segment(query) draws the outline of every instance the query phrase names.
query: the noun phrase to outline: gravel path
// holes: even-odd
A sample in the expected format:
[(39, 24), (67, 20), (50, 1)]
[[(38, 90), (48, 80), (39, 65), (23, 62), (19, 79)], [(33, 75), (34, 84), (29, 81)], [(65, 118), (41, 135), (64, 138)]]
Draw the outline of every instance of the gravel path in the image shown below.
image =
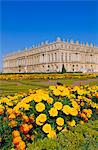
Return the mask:
[(98, 85), (98, 79), (88, 79), (86, 80), (81, 80), (75, 81), (73, 82), (73, 86), (76, 86), (77, 84), (77, 86), (89, 84), (91, 82), (96, 82)]

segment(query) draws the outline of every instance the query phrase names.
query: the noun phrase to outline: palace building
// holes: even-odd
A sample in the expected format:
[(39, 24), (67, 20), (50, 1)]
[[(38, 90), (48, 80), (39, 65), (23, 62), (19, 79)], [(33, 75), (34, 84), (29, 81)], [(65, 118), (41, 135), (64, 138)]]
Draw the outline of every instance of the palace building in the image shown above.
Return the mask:
[(95, 47), (91, 42), (90, 45), (88, 43), (84, 44), (84, 43), (81, 44), (77, 41), (75, 42), (74, 43), (72, 39), (69, 43), (67, 39), (67, 41), (63, 41), (59, 38), (57, 38), (55, 42), (51, 43), (47, 43), (49, 42), (47, 41), (35, 46), (32, 46), (32, 48), (26, 48), (22, 51), (19, 51), (14, 53), (8, 54), (9, 55), (3, 57), (3, 72), (6, 73), (13, 73), (36, 72), (61, 72), (62, 70), (62, 66), (64, 66), (67, 72), (98, 72), (98, 47)]

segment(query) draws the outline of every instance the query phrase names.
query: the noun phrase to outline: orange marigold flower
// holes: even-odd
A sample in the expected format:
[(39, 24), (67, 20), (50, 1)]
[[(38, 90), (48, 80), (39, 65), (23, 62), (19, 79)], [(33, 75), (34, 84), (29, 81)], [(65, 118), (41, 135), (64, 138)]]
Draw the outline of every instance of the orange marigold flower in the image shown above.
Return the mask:
[(20, 150), (25, 150), (26, 146), (25, 142), (21, 140), (17, 146), (16, 144), (17, 149)]
[(4, 112), (4, 111), (1, 107), (0, 109), (0, 114), (1, 116)]
[(25, 122), (29, 122), (29, 120), (28, 116), (24, 115), (23, 114), (22, 118)]
[(22, 138), (19, 136), (15, 137), (13, 140), (13, 144), (15, 145), (19, 144), (20, 141), (22, 141)]
[(30, 128), (28, 124), (22, 124), (20, 127), (20, 131), (24, 133), (25, 134), (27, 134), (29, 132)]
[(13, 138), (14, 137), (16, 137), (20, 136), (20, 132), (18, 130), (14, 130), (12, 133)]

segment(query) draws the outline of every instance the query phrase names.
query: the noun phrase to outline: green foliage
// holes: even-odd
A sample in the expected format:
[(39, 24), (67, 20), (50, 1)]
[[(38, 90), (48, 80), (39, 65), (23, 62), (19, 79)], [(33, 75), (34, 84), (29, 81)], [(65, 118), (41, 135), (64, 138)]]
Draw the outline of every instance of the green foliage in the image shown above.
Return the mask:
[(1, 137), (0, 138), (2, 138), (1, 142), (1, 146), (0, 144), (1, 148), (0, 149), (4, 150), (8, 150), (7, 149), (9, 150), (9, 146), (10, 147), (12, 147), (12, 140), (11, 127), (8, 126), (9, 122), (8, 120), (4, 121), (2, 121), (3, 117), (1, 115), (0, 117), (0, 135)]
[(32, 149), (37, 150), (98, 150), (98, 120), (94, 121), (91, 121), (88, 123), (84, 125), (80, 125), (80, 124), (75, 127), (69, 128), (71, 129), (67, 131), (62, 133), (59, 133), (57, 138), (55, 139), (51, 139), (45, 138), (42, 140), (36, 141), (32, 144), (29, 144), (27, 150), (34, 150)]

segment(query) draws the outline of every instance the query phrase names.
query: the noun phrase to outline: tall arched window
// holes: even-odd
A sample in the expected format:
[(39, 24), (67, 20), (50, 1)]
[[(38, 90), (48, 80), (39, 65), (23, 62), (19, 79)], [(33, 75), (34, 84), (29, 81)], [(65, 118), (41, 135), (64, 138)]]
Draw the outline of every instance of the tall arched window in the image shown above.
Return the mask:
[(69, 54), (69, 61), (71, 61), (71, 54)]
[(63, 53), (61, 53), (61, 61), (63, 61)]
[(65, 62), (67, 62), (67, 53), (65, 53)]
[(51, 54), (52, 58), (52, 61), (54, 61), (53, 56), (53, 54)]
[(57, 61), (57, 53), (55, 53), (55, 61)]

